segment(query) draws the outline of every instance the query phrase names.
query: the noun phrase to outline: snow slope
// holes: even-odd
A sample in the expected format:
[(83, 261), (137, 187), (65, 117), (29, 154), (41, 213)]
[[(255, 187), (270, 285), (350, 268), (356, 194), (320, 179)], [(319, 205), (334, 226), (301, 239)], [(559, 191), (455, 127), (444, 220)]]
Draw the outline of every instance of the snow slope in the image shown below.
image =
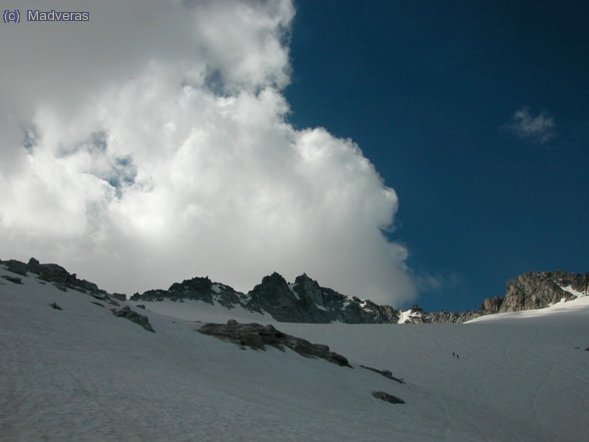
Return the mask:
[(228, 317), (235, 319), (241, 322), (256, 322), (264, 324), (271, 323), (275, 323), (274, 319), (268, 314), (262, 314), (255, 312), (248, 311), (240, 306), (236, 306), (229, 310), (221, 305), (215, 303), (212, 305), (205, 302), (194, 300), (173, 301), (169, 300), (149, 302), (140, 301), (136, 302), (130, 301), (126, 303), (140, 312), (135, 306), (142, 305), (149, 311), (174, 318), (198, 322), (226, 322)]
[[(352, 369), (274, 349), (263, 352), (249, 351), (196, 332), (197, 320), (222, 320), (242, 314), (211, 307), (208, 311), (198, 302), (166, 307), (159, 303), (146, 303), (147, 310), (132, 309), (147, 314), (156, 333), (151, 333), (95, 304), (95, 299), (74, 291), (63, 292), (30, 276), (20, 286), (0, 278), (0, 441), (43, 440), (55, 441), (248, 440), (477, 441), (585, 440), (589, 430), (586, 408), (589, 389), (589, 352), (583, 351), (589, 344), (587, 320), (560, 323), (488, 321), (464, 325), (416, 325), (274, 324), (278, 329), (329, 346), (350, 360)], [(371, 391), (381, 390), (405, 399), (406, 404), (394, 405), (372, 398)], [(361, 368), (360, 364), (388, 370), (407, 382), (400, 384)], [(64, 310), (55, 310), (48, 305), (55, 301)], [(10, 274), (0, 266), (0, 276)]]
[(480, 317), (467, 322), (467, 324), (482, 323), (499, 323), (532, 324), (540, 326), (547, 326), (547, 325), (582, 328), (589, 329), (586, 324), (589, 319), (589, 296), (583, 293), (570, 290), (569, 291), (577, 296), (577, 298), (569, 301), (563, 300), (548, 307), (542, 309), (502, 313)]

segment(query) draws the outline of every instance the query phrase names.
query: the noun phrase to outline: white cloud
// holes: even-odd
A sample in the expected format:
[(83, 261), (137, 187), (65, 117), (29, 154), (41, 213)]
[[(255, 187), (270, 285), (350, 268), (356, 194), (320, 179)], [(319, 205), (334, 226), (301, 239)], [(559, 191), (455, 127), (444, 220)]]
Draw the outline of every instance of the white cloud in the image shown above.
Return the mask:
[(524, 106), (515, 112), (511, 120), (507, 127), (520, 138), (529, 139), (540, 144), (545, 144), (554, 138), (556, 125), (554, 119), (543, 111), (534, 116), (528, 107)]
[[(0, 247), (4, 256), (59, 262), (107, 289), (128, 292), (168, 286), (171, 282), (202, 274), (247, 291), (265, 275), (275, 270), (290, 279), (303, 272), (342, 292), (393, 304), (412, 299), (416, 290), (405, 268), (406, 248), (387, 240), (380, 231), (390, 226), (398, 206), (396, 192), (385, 186), (376, 170), (352, 141), (335, 138), (323, 128), (296, 130), (287, 122), (289, 107), (280, 90), (289, 82), (288, 33), (294, 12), (290, 1), (183, 1), (162, 8), (160, 1), (150, 0), (121, 5), (117, 2), (76, 2), (76, 10), (91, 10), (91, 23), (77, 25), (63, 24), (3, 26), (0, 32), (32, 33), (0, 56), (31, 55), (2, 70), (1, 79), (9, 83), (0, 113), (15, 116), (5, 121), (0, 134), (2, 161), (0, 168)], [(72, 10), (70, 2), (55, 2), (54, 9)], [(26, 150), (23, 146), (24, 130), (28, 131)], [(38, 50), (34, 38), (44, 42)]]

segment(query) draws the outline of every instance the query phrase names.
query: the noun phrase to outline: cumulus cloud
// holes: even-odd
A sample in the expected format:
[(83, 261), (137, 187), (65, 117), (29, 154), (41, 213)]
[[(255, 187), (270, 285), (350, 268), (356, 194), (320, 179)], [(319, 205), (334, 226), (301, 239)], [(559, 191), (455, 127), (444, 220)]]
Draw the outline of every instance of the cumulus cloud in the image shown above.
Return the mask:
[(528, 107), (524, 106), (515, 112), (512, 117), (511, 121), (506, 127), (519, 137), (524, 139), (528, 139), (540, 144), (545, 144), (554, 138), (556, 126), (554, 119), (545, 112), (541, 112), (534, 116)]
[(163, 6), (158, 0), (88, 2), (53, 1), (54, 10), (90, 10), (91, 22), (76, 24), (25, 24), (0, 27), (0, 37), (16, 43), (10, 47), (2, 46), (1, 58), (15, 61), (0, 72), (4, 84), (0, 111), (2, 115), (0, 179), (0, 248), (5, 257), (34, 257), (63, 264), (110, 290), (131, 292), (166, 286), (181, 279), (203, 274), (247, 291), (265, 275), (275, 270), (290, 279), (303, 272), (345, 293), (393, 304), (409, 300), (415, 295), (415, 286), (405, 269), (406, 248), (387, 239), (382, 232), (392, 225), (399, 201), (353, 141), (336, 138), (323, 128), (295, 129), (288, 122), (289, 106), (281, 92), (289, 81), (288, 41), (294, 10), (290, 1), (176, 1)]

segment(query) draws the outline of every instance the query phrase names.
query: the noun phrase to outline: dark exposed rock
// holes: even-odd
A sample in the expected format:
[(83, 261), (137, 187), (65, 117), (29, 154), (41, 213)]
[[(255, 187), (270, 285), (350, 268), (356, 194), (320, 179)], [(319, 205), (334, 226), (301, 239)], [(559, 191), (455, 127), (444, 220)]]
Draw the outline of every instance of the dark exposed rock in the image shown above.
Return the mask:
[(66, 270), (62, 267), (56, 264), (44, 264), (37, 266), (39, 278), (48, 282), (67, 284), (67, 282), (77, 279), (75, 274), (71, 274)]
[(104, 308), (104, 305), (98, 302), (92, 301), (90, 302), (93, 304)]
[(229, 309), (233, 308), (238, 305), (244, 307), (246, 295), (238, 292), (226, 285), (218, 283), (214, 283), (208, 278), (197, 277), (178, 283), (172, 284), (168, 290), (155, 289), (146, 291), (142, 294), (136, 293), (129, 299), (132, 301), (141, 301), (150, 302), (167, 300), (178, 301), (182, 301), (186, 299), (193, 300), (197, 300), (212, 304), (216, 302)]
[(27, 265), (22, 262), (15, 260), (10, 259), (12, 260), (6, 260), (2, 261), (2, 265), (4, 265), (9, 272), (15, 273), (22, 276), (28, 276), (27, 269)]
[(144, 301), (149, 302), (162, 301), (169, 297), (166, 290), (157, 289), (153, 289), (147, 291), (142, 294), (138, 293), (133, 294), (130, 299), (132, 301)]
[(209, 303), (217, 303), (229, 309), (238, 306), (253, 312), (269, 313), (275, 320), (289, 322), (328, 323), (334, 321), (349, 323), (395, 323), (398, 319), (398, 311), (390, 306), (380, 306), (370, 301), (343, 295), (331, 289), (319, 286), (319, 284), (304, 274), (296, 278), (295, 283), (289, 284), (278, 272), (263, 278), (262, 282), (247, 294), (241, 293), (226, 285), (211, 281), (207, 278), (195, 278), (174, 284), (167, 290), (150, 290), (141, 294), (135, 293), (130, 300), (150, 302), (169, 300), (181, 302), (186, 299), (198, 300)]
[(483, 315), (483, 313), (479, 311), (455, 312), (451, 312), (442, 311), (438, 312), (427, 312), (422, 315), (422, 323), (450, 324), (462, 323), (478, 317)]
[(581, 292), (587, 292), (589, 285), (589, 273), (583, 274), (578, 274), (559, 271), (554, 272), (531, 272), (525, 273), (514, 279), (508, 282), (505, 296), (498, 312), (506, 312), (524, 310), (532, 310), (546, 307), (563, 299), (568, 300), (573, 299), (576, 297), (568, 291), (564, 290), (563, 287), (570, 287), (574, 290)]
[(120, 301), (126, 301), (126, 296), (125, 294), (117, 293), (111, 293), (110, 296)]
[(378, 391), (376, 391), (371, 394), (376, 398), (393, 404), (403, 404), (406, 402), (405, 401), (393, 395), (384, 392)]
[[(286, 322), (327, 323), (335, 321), (347, 323), (398, 323), (401, 313), (389, 305), (381, 305), (353, 296), (347, 296), (329, 288), (323, 287), (305, 274), (298, 276), (291, 285), (278, 272), (263, 278), (262, 282), (247, 294), (241, 293), (226, 285), (212, 281), (207, 277), (198, 277), (172, 284), (168, 290), (151, 290), (133, 295), (130, 300), (150, 302), (168, 300), (182, 302), (187, 299), (203, 301), (212, 304), (216, 303), (230, 309), (238, 306), (253, 312), (268, 313), (276, 320)], [(417, 305), (413, 305), (409, 315), (404, 314), (404, 322), (409, 324), (448, 323), (461, 323), (484, 315), (502, 312), (543, 308), (562, 299), (569, 300), (576, 296), (567, 290), (587, 293), (589, 289), (589, 273), (579, 274), (557, 271), (553, 272), (528, 272), (508, 282), (505, 297), (495, 296), (484, 300), (479, 310), (463, 312), (427, 312)], [(74, 289), (116, 306), (127, 297), (123, 294), (109, 294), (93, 283), (78, 278), (57, 264), (42, 264), (32, 257), (27, 264), (14, 260), (0, 261), (8, 270), (22, 276), (27, 276), (28, 272), (38, 275), (41, 283), (48, 282), (61, 290)], [(13, 283), (19, 278), (3, 276)]]
[(310, 278), (305, 274), (298, 276), (293, 284), (289, 285), (281, 275), (274, 273), (264, 278), (261, 283), (248, 293), (250, 300), (247, 304), (248, 308), (254, 311), (269, 312), (277, 321), (292, 322), (326, 323), (334, 321), (349, 323), (389, 323), (398, 321), (398, 311), (392, 307), (378, 305), (368, 300), (362, 300), (356, 297), (349, 297), (328, 288), (322, 287), (314, 280)]
[(116, 316), (125, 318), (141, 326), (148, 331), (155, 332), (149, 322), (149, 318), (146, 316), (133, 311), (127, 306), (120, 309), (111, 309), (112, 313)]
[[(59, 265), (50, 263), (46, 264), (41, 264), (36, 258), (30, 258), (27, 264), (17, 260), (6, 260), (0, 262), (3, 265), (10, 271), (18, 274), (22, 276), (28, 276), (28, 272), (32, 273), (37, 275), (41, 283), (47, 282), (52, 284), (60, 290), (65, 291), (69, 288), (85, 293), (99, 295), (105, 298), (109, 298), (109, 294), (105, 291), (99, 288), (96, 284), (82, 279), (78, 279), (76, 274), (71, 274), (65, 269)], [(118, 296), (125, 296), (123, 295), (115, 295)]]
[(212, 292), (212, 281), (207, 277), (203, 278), (194, 278), (189, 280), (185, 280), (181, 283), (175, 283), (171, 285), (168, 291), (179, 295), (177, 296), (186, 299), (198, 299), (211, 304), (213, 303)]
[(3, 275), (2, 278), (6, 280), (15, 284), (22, 284), (22, 279), (18, 277), (15, 277), (7, 275)]
[(398, 378), (392, 375), (392, 372), (388, 370), (381, 370), (366, 366), (362, 365), (361, 366), (361, 367), (367, 370), (375, 372), (380, 374), (385, 377), (389, 379), (397, 382), (403, 384), (405, 383), (403, 379)]
[[(305, 306), (298, 294), (291, 289), (285, 279), (277, 273), (272, 274), (264, 277), (261, 283), (255, 286), (253, 290), (249, 292), (250, 299), (246, 306), (251, 310), (261, 312), (265, 311), (269, 313), (278, 321), (301, 322), (305, 322)], [(315, 316), (315, 321), (308, 322), (328, 322), (327, 318), (320, 314)]]
[(282, 350), (287, 347), (304, 356), (321, 358), (341, 366), (346, 366), (350, 367), (348, 360), (343, 356), (330, 351), (329, 346), (318, 344), (313, 344), (308, 341), (284, 333), (278, 330), (271, 325), (262, 325), (257, 323), (241, 324), (234, 320), (230, 320), (225, 324), (220, 324), (208, 323), (200, 327), (198, 331), (204, 334), (214, 336), (221, 339), (229, 341), (243, 347), (249, 347), (258, 350), (265, 350), (266, 344)]
[(479, 311), (453, 312), (447, 312), (443, 310), (438, 312), (425, 312), (420, 306), (415, 305), (411, 308), (409, 316), (405, 317), (403, 324), (453, 324), (462, 323), (480, 316), (483, 314)]
[(139, 308), (144, 310), (146, 309), (145, 305), (136, 305), (136, 308)]
[[(262, 282), (245, 295), (219, 283), (212, 283), (206, 278), (197, 278), (173, 285), (169, 290), (154, 290), (134, 295), (132, 299), (150, 301), (169, 299), (178, 300), (187, 299), (199, 299), (210, 303), (212, 299), (229, 308), (238, 305), (253, 312), (268, 313), (277, 321), (290, 322), (327, 323), (335, 321), (347, 323), (398, 323), (401, 312), (390, 306), (376, 304), (370, 301), (344, 295), (320, 285), (305, 274), (298, 276), (293, 284), (289, 284), (280, 274), (274, 273), (263, 278)], [(569, 286), (575, 290), (586, 292), (589, 285), (589, 274), (580, 275), (563, 272), (545, 272), (540, 274), (525, 274), (510, 283), (510, 287), (518, 287), (518, 290), (509, 290), (504, 298), (496, 296), (484, 300), (479, 310), (463, 312), (427, 312), (417, 305), (413, 305), (404, 322), (410, 324), (426, 324), (433, 323), (442, 324), (461, 323), (484, 315), (517, 309), (541, 308), (562, 298), (569, 299), (574, 296), (560, 288)], [(531, 283), (522, 285), (516, 282), (526, 275), (531, 275), (532, 280), (549, 277), (552, 281), (545, 284), (550, 286), (551, 294), (540, 296)], [(224, 294), (222, 298), (215, 291)], [(194, 287), (201, 287), (200, 291)]]
[(50, 304), (50, 308), (51, 307), (56, 310), (64, 310), (59, 305), (54, 302)]
[(111, 298), (111, 296), (105, 292), (90, 292), (89, 295), (95, 299), (106, 302), (112, 305), (116, 306), (120, 306), (120, 303)]

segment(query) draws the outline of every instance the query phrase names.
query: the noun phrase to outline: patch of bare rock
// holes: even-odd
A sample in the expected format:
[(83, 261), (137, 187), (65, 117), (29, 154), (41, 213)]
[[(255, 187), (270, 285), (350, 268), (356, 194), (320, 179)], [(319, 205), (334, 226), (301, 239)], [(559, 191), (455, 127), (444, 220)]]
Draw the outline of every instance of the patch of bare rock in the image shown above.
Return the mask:
[(403, 404), (406, 402), (405, 401), (393, 395), (380, 391), (376, 391), (372, 393), (373, 397), (393, 404)]
[(327, 345), (309, 343), (309, 341), (289, 335), (278, 330), (273, 325), (262, 325), (257, 323), (241, 324), (234, 320), (230, 320), (225, 324), (208, 323), (200, 327), (198, 331), (206, 335), (211, 335), (223, 340), (228, 341), (243, 347), (249, 347), (258, 350), (265, 350), (265, 346), (268, 345), (282, 350), (286, 347), (305, 357), (312, 357), (324, 359), (329, 362), (342, 366), (351, 367), (347, 359), (343, 356), (331, 351)]

